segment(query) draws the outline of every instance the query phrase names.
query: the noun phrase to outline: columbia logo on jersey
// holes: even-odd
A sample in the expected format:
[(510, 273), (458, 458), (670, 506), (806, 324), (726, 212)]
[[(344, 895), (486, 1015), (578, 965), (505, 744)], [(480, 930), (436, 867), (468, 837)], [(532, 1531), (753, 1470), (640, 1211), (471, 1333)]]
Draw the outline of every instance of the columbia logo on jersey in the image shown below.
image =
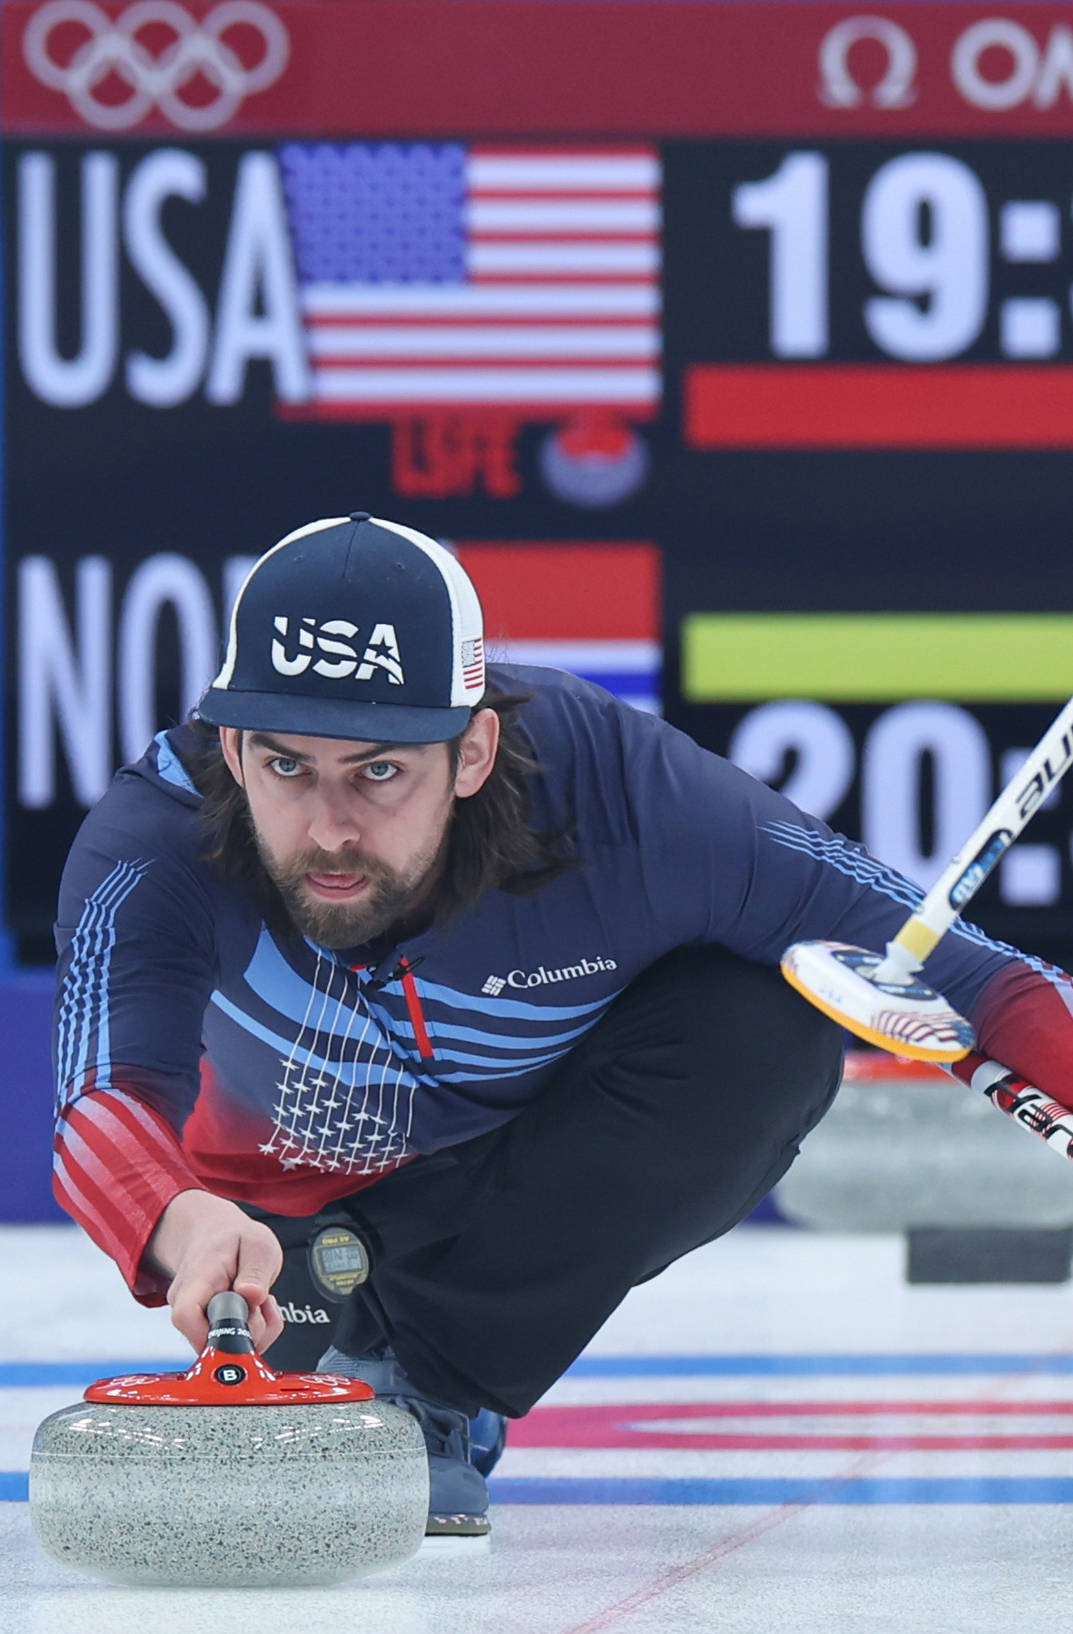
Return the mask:
[[(272, 667), (283, 676), (301, 675), (308, 669), (328, 679), (371, 680), (376, 670), (384, 670), (392, 684), (403, 685), (405, 680), (395, 626), (378, 622), (373, 628), (363, 651), (351, 644), (359, 633), (359, 627), (347, 619), (330, 619), (319, 623), (312, 617), (300, 617), (292, 634), (292, 621), (288, 616), (278, 615), (272, 619), (276, 635), (271, 644)], [(321, 655), (314, 662), (314, 652)]]
[(279, 1304), (280, 1313), (286, 1323), (301, 1324), (307, 1323), (322, 1324), (328, 1324), (332, 1319), (328, 1312), (322, 1307), (315, 1308), (308, 1304), (303, 1307), (290, 1302)]
[(618, 968), (616, 961), (598, 956), (594, 959), (584, 958), (578, 963), (550, 970), (542, 965), (535, 970), (527, 972), (519, 969), (512, 970), (506, 978), (491, 974), (482, 986), (481, 993), (498, 997), (505, 987), (518, 988), (532, 988), (593, 975), (600, 971), (613, 971)]

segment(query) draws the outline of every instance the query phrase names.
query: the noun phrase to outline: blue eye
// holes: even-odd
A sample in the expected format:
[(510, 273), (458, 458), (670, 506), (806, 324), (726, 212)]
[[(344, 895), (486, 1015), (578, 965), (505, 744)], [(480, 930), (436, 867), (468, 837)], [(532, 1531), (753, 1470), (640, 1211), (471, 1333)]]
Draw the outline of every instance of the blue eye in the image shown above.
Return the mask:
[(382, 783), (393, 779), (397, 774), (399, 768), (392, 763), (382, 761), (368, 763), (364, 769), (366, 776), (372, 781)]
[(280, 777), (290, 779), (301, 773), (303, 768), (301, 763), (288, 757), (279, 756), (268, 762), (271, 769)]

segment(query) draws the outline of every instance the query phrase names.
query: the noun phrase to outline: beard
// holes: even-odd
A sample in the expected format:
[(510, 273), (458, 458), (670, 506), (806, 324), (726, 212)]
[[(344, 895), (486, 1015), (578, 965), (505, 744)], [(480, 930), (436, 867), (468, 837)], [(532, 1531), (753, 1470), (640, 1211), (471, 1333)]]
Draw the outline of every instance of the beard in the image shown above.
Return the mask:
[[(446, 834), (434, 850), (418, 856), (403, 872), (356, 852), (333, 854), (315, 848), (282, 862), (271, 854), (255, 830), (255, 838), (262, 865), (280, 895), (288, 915), (299, 933), (327, 949), (338, 950), (360, 946), (374, 940), (386, 931), (413, 918), (426, 903), (439, 872), (446, 847)], [(311, 896), (305, 876), (343, 871), (365, 877), (368, 885), (357, 902), (334, 903)]]

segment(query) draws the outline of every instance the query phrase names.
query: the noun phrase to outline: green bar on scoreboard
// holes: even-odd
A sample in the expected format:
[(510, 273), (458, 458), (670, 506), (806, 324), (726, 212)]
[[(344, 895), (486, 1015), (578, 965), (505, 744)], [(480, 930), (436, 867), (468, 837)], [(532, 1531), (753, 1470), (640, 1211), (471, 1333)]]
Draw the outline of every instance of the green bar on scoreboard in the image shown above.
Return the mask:
[(1045, 614), (839, 614), (697, 613), (686, 615), (681, 624), (681, 693), (687, 702), (718, 703), (793, 697), (868, 703), (932, 697), (967, 702), (1059, 701), (1073, 692), (1073, 616)]

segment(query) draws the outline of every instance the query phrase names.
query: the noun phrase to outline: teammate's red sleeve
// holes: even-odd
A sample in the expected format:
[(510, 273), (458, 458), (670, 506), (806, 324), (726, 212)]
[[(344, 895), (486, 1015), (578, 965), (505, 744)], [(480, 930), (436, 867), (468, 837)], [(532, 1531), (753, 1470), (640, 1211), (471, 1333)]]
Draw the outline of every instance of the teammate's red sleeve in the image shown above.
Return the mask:
[[(977, 1032), (977, 1051), (1003, 1065), (1061, 1104), (1073, 1110), (1073, 980), (1062, 971), (1049, 967), (1045, 973), (1019, 962), (1002, 969), (982, 991), (968, 1017)], [(955, 1062), (950, 1070), (965, 1082), (971, 1080), (972, 1065)]]
[(163, 1305), (169, 1279), (142, 1264), (147, 1244), (165, 1207), (180, 1191), (204, 1188), (186, 1162), (177, 1136), (166, 1120), (130, 1089), (115, 1085), (115, 1068), (111, 1088), (86, 1091), (62, 1109), (57, 1119), (54, 1146), (53, 1191), (60, 1205), (117, 1264), (134, 1297), (147, 1306)]

